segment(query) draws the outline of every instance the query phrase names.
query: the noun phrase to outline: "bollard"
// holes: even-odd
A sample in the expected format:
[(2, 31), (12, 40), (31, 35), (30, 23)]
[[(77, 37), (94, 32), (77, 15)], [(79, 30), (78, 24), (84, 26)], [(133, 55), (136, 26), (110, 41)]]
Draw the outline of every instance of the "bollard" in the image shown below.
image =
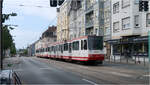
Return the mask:
[(116, 58), (114, 54), (114, 61), (115, 63), (115, 58)]
[(138, 55), (135, 55), (135, 65), (136, 63), (136, 56)]
[(144, 67), (145, 65), (145, 56), (143, 54), (144, 58)]

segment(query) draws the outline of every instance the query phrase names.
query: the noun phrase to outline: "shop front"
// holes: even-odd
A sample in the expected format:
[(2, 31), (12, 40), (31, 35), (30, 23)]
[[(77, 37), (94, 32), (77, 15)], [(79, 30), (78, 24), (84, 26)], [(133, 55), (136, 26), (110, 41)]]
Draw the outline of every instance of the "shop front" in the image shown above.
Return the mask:
[(121, 39), (111, 40), (107, 42), (111, 44), (112, 51), (111, 49), (111, 55), (117, 56), (121, 56), (127, 58), (132, 58), (134, 56), (139, 56), (144, 57), (142, 56), (146, 57), (144, 56), (148, 57), (148, 36), (140, 36), (136, 37), (122, 37)]

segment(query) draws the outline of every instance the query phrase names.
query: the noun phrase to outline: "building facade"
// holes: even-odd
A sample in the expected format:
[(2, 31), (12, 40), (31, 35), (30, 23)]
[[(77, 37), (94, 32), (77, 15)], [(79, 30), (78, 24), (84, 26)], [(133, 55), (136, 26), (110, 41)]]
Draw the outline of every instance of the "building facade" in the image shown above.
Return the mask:
[(108, 59), (111, 54), (111, 46), (108, 42), (110, 39), (111, 41), (111, 26), (112, 28), (111, 21), (111, 14), (112, 16), (111, 7), (111, 0), (104, 0), (104, 42), (106, 50), (106, 56)]
[(57, 40), (60, 41), (71, 39), (82, 36), (89, 35), (93, 35), (102, 36), (104, 35), (103, 31), (104, 27), (104, 10), (103, 10), (104, 8), (103, 3), (104, 5), (104, 0), (68, 0), (63, 3), (57, 11), (58, 15), (57, 14), (58, 19), (57, 23), (58, 27), (57, 34), (58, 35)]
[(27, 52), (28, 54), (26, 55), (31, 56), (35, 56), (35, 43), (31, 44), (31, 45), (27, 47)]
[(58, 8), (57, 9), (57, 41), (62, 41), (70, 39), (69, 38), (69, 27), (67, 26), (69, 26), (68, 22), (69, 24), (68, 19), (68, 15), (67, 17), (68, 12), (68, 8), (69, 4), (68, 1), (66, 1)]
[[(126, 56), (127, 57), (131, 57), (137, 55), (143, 55), (148, 56), (148, 30), (150, 30), (150, 10), (147, 11), (139, 12), (139, 1), (141, 0), (111, 0), (111, 20), (111, 39), (112, 40), (108, 41), (111, 45), (111, 55), (121, 56), (125, 56), (126, 53), (128, 53), (128, 56)], [(150, 1), (149, 2), (150, 4)]]
[(69, 3), (68, 13), (69, 23), (69, 39), (72, 39), (77, 37), (84, 36), (84, 13), (83, 0), (71, 0), (67, 3)]
[(35, 51), (40, 49), (43, 48), (47, 47), (52, 43), (56, 42), (57, 40), (57, 27), (55, 26), (52, 26), (48, 27), (48, 28), (44, 33), (43, 31), (41, 38), (35, 42)]

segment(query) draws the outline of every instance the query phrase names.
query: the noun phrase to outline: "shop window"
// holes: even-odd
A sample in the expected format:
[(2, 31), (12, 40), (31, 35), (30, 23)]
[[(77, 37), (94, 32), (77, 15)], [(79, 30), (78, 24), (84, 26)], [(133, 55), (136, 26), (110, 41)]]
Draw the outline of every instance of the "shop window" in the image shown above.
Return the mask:
[(134, 52), (137, 53), (141, 53), (142, 51), (142, 43), (138, 43), (140, 44), (135, 44), (134, 47)]
[[(148, 55), (148, 43), (145, 43), (144, 46), (144, 53), (147, 55)], [(148, 57), (149, 56), (147, 56), (147, 57)]]
[(119, 45), (114, 45), (113, 48), (113, 54), (116, 55), (120, 55), (121, 51), (121, 46)]

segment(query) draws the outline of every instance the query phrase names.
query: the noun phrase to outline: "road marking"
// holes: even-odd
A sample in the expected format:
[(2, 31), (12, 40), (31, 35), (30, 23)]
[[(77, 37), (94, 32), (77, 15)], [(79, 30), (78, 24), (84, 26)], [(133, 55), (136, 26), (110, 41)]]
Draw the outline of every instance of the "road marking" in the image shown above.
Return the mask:
[(132, 77), (132, 75), (125, 74), (116, 72), (110, 72), (110, 73), (115, 75), (128, 77)]
[(40, 68), (38, 69), (45, 70), (51, 70), (51, 68)]
[(150, 75), (142, 75), (145, 77), (150, 77)]
[(86, 79), (81, 79), (83, 80), (94, 85), (99, 85), (91, 81)]
[(79, 66), (77, 67), (84, 68), (89, 68), (84, 66)]

